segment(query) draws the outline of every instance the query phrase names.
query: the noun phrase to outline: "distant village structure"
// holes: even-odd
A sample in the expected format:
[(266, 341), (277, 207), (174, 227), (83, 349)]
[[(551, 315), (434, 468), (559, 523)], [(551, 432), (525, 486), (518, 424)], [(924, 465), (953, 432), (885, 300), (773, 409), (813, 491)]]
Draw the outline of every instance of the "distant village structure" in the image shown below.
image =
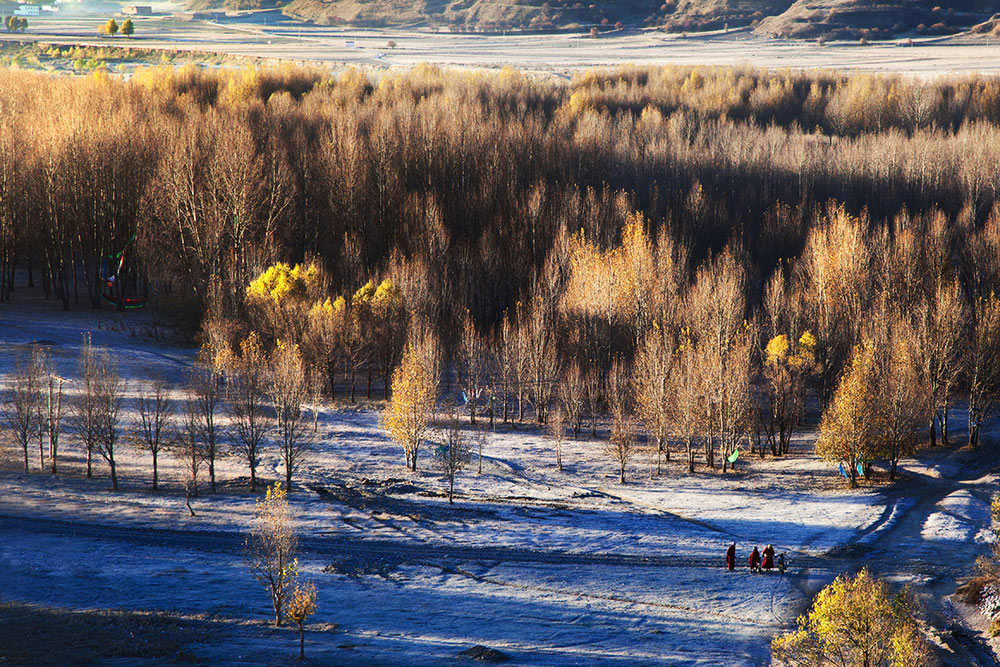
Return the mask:
[(153, 14), (151, 6), (145, 5), (133, 5), (127, 6), (124, 10), (125, 15), (138, 16), (152, 16)]

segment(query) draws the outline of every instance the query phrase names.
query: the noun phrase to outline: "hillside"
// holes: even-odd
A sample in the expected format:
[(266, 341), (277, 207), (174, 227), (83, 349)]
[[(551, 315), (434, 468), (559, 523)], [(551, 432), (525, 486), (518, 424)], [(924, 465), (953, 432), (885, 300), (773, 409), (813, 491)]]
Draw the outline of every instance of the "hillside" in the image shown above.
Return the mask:
[(188, 0), (189, 10), (216, 8), (240, 10), (279, 6), (292, 18), (323, 25), (350, 25), (362, 27), (431, 27), (455, 31), (496, 32), (507, 30), (547, 31), (569, 29), (587, 30), (596, 25), (601, 31), (620, 27), (631, 28), (656, 27), (672, 32), (692, 32), (751, 26), (760, 36), (811, 39), (885, 39), (901, 35), (945, 35), (963, 31), (988, 19), (994, 10), (987, 0), (965, 0), (939, 7), (933, 0), (606, 0), (594, 2), (570, 0), (290, 0)]
[(763, 36), (793, 38), (856, 39), (887, 39), (905, 34), (932, 35), (947, 35), (965, 30), (985, 19), (992, 9), (980, 0), (952, 3), (942, 6), (931, 0), (798, 0), (783, 12), (763, 19), (756, 27), (754, 32)]
[(633, 0), (586, 3), (569, 0), (552, 0), (545, 2), (529, 0), (370, 0), (293, 0), (285, 10), (288, 15), (322, 24), (348, 23), (361, 26), (424, 25), (462, 30), (495, 31), (510, 29), (545, 30), (601, 25), (612, 26), (619, 22), (633, 26), (641, 25), (657, 11), (661, 0)]

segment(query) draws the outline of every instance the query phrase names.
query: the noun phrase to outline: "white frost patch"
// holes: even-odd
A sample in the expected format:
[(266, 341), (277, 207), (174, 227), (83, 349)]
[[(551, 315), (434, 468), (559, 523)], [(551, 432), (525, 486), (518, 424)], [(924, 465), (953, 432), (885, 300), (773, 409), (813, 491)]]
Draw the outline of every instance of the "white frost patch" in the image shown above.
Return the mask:
[(990, 540), (990, 509), (988, 503), (980, 499), (967, 490), (959, 490), (948, 495), (936, 505), (937, 512), (930, 514), (924, 522), (921, 533), (922, 538), (926, 540), (947, 540), (964, 542), (973, 541), (982, 543)]
[(921, 535), (922, 539), (927, 540), (967, 541), (972, 539), (976, 531), (975, 527), (967, 521), (944, 512), (935, 512), (927, 517), (922, 526)]

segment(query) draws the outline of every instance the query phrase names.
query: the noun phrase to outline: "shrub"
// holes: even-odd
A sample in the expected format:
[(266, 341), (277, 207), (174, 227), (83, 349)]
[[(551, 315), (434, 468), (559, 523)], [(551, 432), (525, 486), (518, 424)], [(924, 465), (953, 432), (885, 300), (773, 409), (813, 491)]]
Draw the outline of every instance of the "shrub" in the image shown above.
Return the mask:
[(775, 639), (772, 643), (772, 653), (776, 664), (798, 667), (829, 665), (874, 667), (902, 665), (920, 667), (930, 664), (929, 651), (918, 630), (916, 619), (916, 603), (907, 590), (892, 596), (887, 584), (872, 577), (864, 568), (856, 577), (840, 576), (817, 595), (808, 614), (799, 619), (797, 630)]

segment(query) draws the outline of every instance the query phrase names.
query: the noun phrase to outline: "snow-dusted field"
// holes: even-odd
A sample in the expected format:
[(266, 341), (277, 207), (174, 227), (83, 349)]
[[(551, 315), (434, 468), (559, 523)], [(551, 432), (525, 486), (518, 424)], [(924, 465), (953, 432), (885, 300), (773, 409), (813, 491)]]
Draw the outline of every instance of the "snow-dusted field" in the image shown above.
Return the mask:
[(194, 51), (233, 56), (304, 62), (337, 69), (347, 66), (377, 69), (410, 68), (425, 63), (458, 68), (493, 69), (508, 66), (539, 73), (567, 76), (581, 69), (625, 65), (708, 65), (745, 66), (772, 69), (833, 69), (852, 72), (881, 72), (930, 77), (961, 73), (996, 73), (1000, 67), (997, 39), (984, 36), (925, 37), (915, 34), (862, 46), (856, 41), (818, 44), (814, 41), (763, 38), (745, 29), (686, 34), (670, 34), (655, 30), (606, 31), (599, 39), (590, 39), (588, 30), (550, 34), (489, 34), (433, 32), (426, 28), (367, 29), (339, 26), (320, 26), (288, 19), (277, 10), (238, 13), (216, 21), (179, 20), (174, 14), (185, 10), (182, 2), (153, 3), (157, 16), (134, 18), (136, 34), (128, 40), (100, 37), (99, 29), (110, 15), (105, 9), (85, 14), (62, 10), (31, 19), (27, 33), (0, 34), (0, 40), (98, 46), (126, 46), (171, 51)]
[[(403, 469), (401, 452), (377, 428), (377, 412), (341, 405), (320, 407), (318, 431), (292, 500), (302, 536), (300, 569), (319, 589), (319, 608), (306, 652), (324, 664), (453, 664), (457, 653), (477, 643), (501, 650), (517, 664), (767, 665), (770, 638), (793, 624), (811, 593), (833, 576), (866, 563), (902, 580), (928, 583), (927, 576), (897, 557), (900, 547), (932, 561), (947, 551), (958, 568), (982, 550), (993, 478), (977, 476), (940, 454), (908, 463), (919, 498), (874, 489), (847, 490), (832, 468), (812, 457), (810, 433), (795, 441), (796, 455), (783, 460), (743, 461), (738, 474), (684, 473), (679, 452), (661, 477), (650, 478), (647, 460), (637, 457), (623, 487), (596, 439), (570, 440), (564, 450), (565, 471), (557, 472), (551, 441), (534, 426), (498, 426), (483, 448), (482, 474), (476, 458), (458, 477), (456, 502), (450, 507), (426, 446), (416, 475)], [(294, 635), (264, 629), (270, 611), (266, 595), (244, 570), (240, 544), (254, 504), (238, 459), (228, 457), (217, 466), (222, 489), (191, 500), (197, 516), (190, 516), (180, 484), (183, 468), (167, 454), (160, 463), (165, 490), (151, 493), (147, 455), (125, 450), (120, 467), (124, 490), (113, 494), (102, 462), (95, 479), (85, 480), (80, 448), (67, 438), (59, 477), (39, 473), (35, 451), (31, 475), (18, 470), (20, 452), (4, 444), (0, 478), (0, 599), (74, 609), (162, 610), (182, 616), (208, 617), (220, 624), (218, 632), (192, 636), (184, 654), (210, 662), (265, 664), (296, 651)], [(92, 331), (95, 343), (112, 348), (133, 388), (157, 375), (181, 383), (195, 351), (153, 340), (147, 314), (62, 313), (55, 305), (29, 300), (0, 308), (0, 358), (6, 366), (32, 342), (44, 343), (65, 375), (73, 376), (81, 332)], [(787, 576), (725, 572), (722, 554), (735, 539), (741, 565), (752, 546), (771, 544), (788, 554), (791, 570)], [(273, 451), (262, 475), (277, 480), (281, 471)], [(950, 580), (938, 574), (931, 594), (943, 595)]]

